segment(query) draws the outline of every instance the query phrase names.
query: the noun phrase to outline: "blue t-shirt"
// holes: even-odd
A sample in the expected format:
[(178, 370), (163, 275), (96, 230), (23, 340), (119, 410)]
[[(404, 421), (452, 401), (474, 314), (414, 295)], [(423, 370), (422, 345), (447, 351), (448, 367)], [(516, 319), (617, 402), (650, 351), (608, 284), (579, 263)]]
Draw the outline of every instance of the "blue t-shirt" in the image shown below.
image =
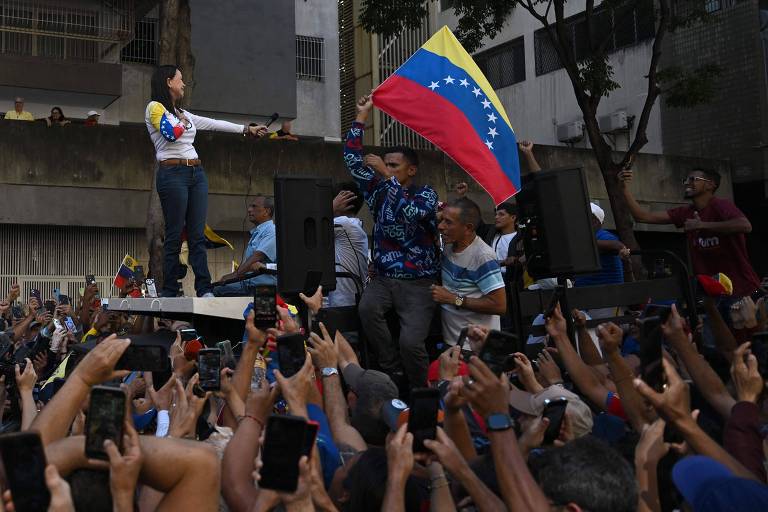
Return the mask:
[[(623, 265), (621, 259), (618, 255), (601, 254), (600, 259), (601, 269), (598, 273), (580, 276), (575, 279), (575, 287), (602, 285), (609, 284), (619, 284), (624, 282)], [(596, 234), (596, 240), (602, 240), (619, 241), (618, 237), (612, 233), (603, 229), (599, 229)]]

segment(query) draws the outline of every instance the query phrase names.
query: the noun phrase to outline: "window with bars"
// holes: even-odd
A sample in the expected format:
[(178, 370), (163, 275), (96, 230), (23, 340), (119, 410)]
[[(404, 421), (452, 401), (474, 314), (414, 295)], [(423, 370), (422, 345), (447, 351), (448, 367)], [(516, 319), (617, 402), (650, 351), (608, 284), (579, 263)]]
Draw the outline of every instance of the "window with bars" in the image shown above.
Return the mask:
[(298, 80), (318, 81), (320, 82), (324, 81), (324, 39), (317, 37), (296, 35), (296, 76)]
[(136, 22), (134, 39), (122, 49), (121, 60), (124, 62), (130, 62), (157, 65), (158, 61), (158, 19), (152, 18), (146, 18)]
[(500, 45), (483, 52), (473, 58), (494, 89), (502, 88), (525, 80), (525, 63), (524, 40), (522, 36), (512, 41)]
[[(607, 37), (605, 48), (609, 52), (635, 45), (654, 36), (655, 32), (655, 18), (653, 0), (641, 0), (633, 5), (627, 4), (620, 5), (612, 9), (598, 7), (591, 18), (593, 37), (591, 44), (588, 38), (585, 15), (581, 13), (565, 20), (567, 32), (577, 60), (581, 61), (589, 57), (593, 45), (601, 44)], [(538, 76), (563, 68), (546, 28), (541, 28), (534, 33), (534, 48), (536, 75)]]

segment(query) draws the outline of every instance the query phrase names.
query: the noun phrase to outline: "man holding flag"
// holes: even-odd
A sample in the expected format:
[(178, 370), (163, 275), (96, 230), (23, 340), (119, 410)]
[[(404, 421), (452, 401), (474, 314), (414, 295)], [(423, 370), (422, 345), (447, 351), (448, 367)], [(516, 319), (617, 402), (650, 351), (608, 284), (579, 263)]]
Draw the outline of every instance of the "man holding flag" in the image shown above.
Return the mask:
[[(412, 149), (405, 147), (388, 148), (383, 157), (361, 154), (364, 125), (373, 106), (372, 96), (364, 96), (358, 102), (356, 119), (346, 138), (344, 153), (346, 166), (359, 187), (375, 221), (373, 233), (373, 262), (376, 275), (365, 289), (359, 305), (359, 314), (367, 337), (377, 355), (381, 368), (398, 382), (401, 374), (401, 363), (412, 388), (425, 386), (427, 378), (428, 356), (424, 342), (428, 333), (435, 307), (429, 288), (436, 282), (439, 258), (436, 216), (438, 199), (436, 192), (430, 186), (417, 186), (412, 182), (418, 170), (418, 156)], [(393, 308), (397, 314), (400, 322), (399, 359), (385, 316)]]

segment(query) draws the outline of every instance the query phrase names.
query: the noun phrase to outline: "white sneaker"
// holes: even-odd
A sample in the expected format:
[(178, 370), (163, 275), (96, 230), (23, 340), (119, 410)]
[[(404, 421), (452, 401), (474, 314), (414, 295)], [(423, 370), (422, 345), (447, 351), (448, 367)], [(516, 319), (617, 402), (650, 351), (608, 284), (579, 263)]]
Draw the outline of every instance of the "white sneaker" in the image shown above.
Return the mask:
[(213, 294), (214, 293), (208, 292), (203, 295), (202, 294), (202, 298), (212, 298), (216, 296)]

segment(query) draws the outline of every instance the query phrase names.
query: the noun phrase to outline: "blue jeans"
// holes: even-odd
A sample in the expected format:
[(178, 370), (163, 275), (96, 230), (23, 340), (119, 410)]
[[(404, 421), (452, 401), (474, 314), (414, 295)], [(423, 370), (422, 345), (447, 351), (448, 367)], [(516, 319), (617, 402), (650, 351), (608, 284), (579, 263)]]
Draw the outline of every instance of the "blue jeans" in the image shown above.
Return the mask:
[(162, 296), (176, 296), (180, 288), (179, 280), (180, 268), (179, 258), (182, 232), (186, 224), (189, 260), (195, 275), (195, 289), (198, 296), (211, 291), (211, 277), (208, 267), (204, 233), (207, 211), (208, 181), (202, 166), (184, 166), (162, 167), (157, 172), (156, 187), (160, 199), (165, 221), (164, 255)]
[(253, 297), (256, 287), (249, 284), (247, 280), (239, 282), (216, 286), (213, 290), (213, 294), (217, 297), (237, 297), (248, 296)]

